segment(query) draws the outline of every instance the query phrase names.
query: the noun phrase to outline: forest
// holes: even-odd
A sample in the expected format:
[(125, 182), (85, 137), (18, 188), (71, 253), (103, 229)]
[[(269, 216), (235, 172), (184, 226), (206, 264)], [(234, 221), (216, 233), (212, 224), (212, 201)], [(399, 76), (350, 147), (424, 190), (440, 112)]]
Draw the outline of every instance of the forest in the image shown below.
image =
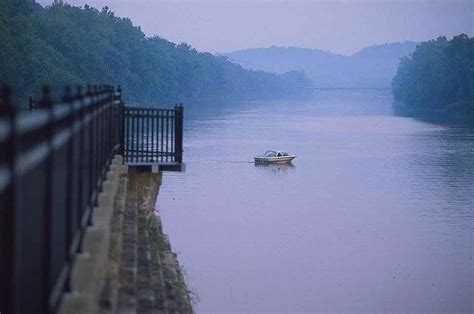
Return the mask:
[(461, 34), (448, 40), (445, 36), (419, 44), (413, 53), (401, 59), (397, 72), (392, 82), (392, 89), (395, 100), (410, 109), (421, 110), (431, 113), (452, 114), (468, 118), (474, 121), (474, 38)]
[(176, 44), (157, 36), (147, 37), (138, 26), (134, 26), (130, 19), (116, 16), (107, 6), (99, 10), (90, 6), (76, 7), (59, 0), (44, 8), (32, 0), (0, 0), (0, 41), (2, 45), (0, 52), (0, 82), (15, 86), (17, 100), (23, 103), (30, 95), (37, 96), (41, 85), (46, 83), (55, 86), (63, 86), (67, 84), (106, 84), (121, 85), (126, 99), (130, 101), (156, 103), (177, 102), (189, 99), (207, 99), (213, 97), (240, 99), (257, 99), (305, 96), (311, 83), (306, 77), (303, 71), (292, 71), (281, 74), (276, 74), (259, 71), (247, 70), (223, 57), (197, 51), (185, 43)]

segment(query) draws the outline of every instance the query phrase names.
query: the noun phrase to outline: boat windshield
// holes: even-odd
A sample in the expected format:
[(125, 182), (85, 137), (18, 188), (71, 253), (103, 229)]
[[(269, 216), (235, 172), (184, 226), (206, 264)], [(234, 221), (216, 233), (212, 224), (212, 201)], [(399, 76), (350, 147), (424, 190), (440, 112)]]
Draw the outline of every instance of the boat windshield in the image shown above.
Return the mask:
[(275, 151), (266, 151), (264, 155), (266, 157), (276, 157), (276, 155), (277, 155)]

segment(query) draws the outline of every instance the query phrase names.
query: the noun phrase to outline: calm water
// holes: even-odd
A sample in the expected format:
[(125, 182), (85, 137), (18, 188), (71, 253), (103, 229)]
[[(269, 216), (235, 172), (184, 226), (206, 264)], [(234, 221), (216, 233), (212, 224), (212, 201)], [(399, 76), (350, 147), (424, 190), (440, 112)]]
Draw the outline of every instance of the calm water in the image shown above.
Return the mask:
[[(218, 112), (205, 108), (200, 112), (187, 108), (185, 134), (186, 173), (166, 173), (157, 203), (167, 233), (186, 273), (189, 288), (198, 294), (200, 300), (195, 306), (197, 312), (382, 312), (473, 312), (474, 288), (473, 238), (474, 226), (474, 130), (460, 126), (443, 126), (392, 115), (390, 92), (332, 92), (318, 92), (313, 100), (301, 102), (290, 101), (252, 102), (221, 106)], [(251, 162), (254, 154), (271, 148), (287, 150), (298, 155), (291, 166), (257, 166)]]

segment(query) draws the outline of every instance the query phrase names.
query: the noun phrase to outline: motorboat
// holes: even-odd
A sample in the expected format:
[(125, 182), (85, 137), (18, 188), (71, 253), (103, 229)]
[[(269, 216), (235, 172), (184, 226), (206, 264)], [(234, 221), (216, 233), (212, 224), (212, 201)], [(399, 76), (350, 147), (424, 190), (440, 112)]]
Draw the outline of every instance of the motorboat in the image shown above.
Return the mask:
[(255, 162), (258, 163), (287, 163), (291, 162), (295, 157), (296, 159), (296, 155), (291, 155), (286, 152), (277, 150), (267, 150), (263, 155), (259, 155), (254, 157)]

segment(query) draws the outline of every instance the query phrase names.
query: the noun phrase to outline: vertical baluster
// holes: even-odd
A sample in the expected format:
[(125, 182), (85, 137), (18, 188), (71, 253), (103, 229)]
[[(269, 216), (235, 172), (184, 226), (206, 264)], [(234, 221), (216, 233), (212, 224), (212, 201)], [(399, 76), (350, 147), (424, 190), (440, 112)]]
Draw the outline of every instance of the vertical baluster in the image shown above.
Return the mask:
[[(78, 133), (79, 140), (78, 163), (77, 167), (78, 175), (78, 182), (77, 186), (78, 190), (77, 205), (75, 209), (75, 228), (73, 232), (73, 237), (76, 242), (78, 231), (80, 231), (82, 219), (82, 215), (86, 201), (84, 198), (84, 183), (86, 182), (85, 163), (85, 136), (86, 138), (85, 129), (85, 115), (86, 115), (84, 103), (84, 97), (81, 86), (77, 86), (77, 93), (76, 98), (80, 101), (78, 115), (79, 130)], [(82, 248), (80, 244), (78, 244), (77, 247), (78, 252), (81, 252)], [(72, 254), (77, 253), (75, 252), (71, 252)]]
[(169, 148), (168, 150), (169, 140), (169, 112), (170, 111), (166, 110), (166, 143), (165, 148), (166, 146), (166, 152), (165, 157), (166, 155), (166, 160), (164, 161), (168, 162), (168, 156)]
[(157, 108), (154, 112), (155, 120), (155, 140), (154, 144), (155, 162), (158, 163), (159, 161), (159, 146), (160, 140), (159, 142), (160, 136), (160, 118), (159, 111)]
[[(95, 171), (94, 167), (95, 163), (94, 156), (96, 153), (95, 149), (96, 131), (96, 120), (94, 117), (94, 113), (96, 106), (95, 99), (92, 86), (88, 86), (88, 94), (87, 96), (88, 100), (92, 102), (87, 109), (87, 113), (90, 117), (88, 125), (89, 144), (88, 151), (89, 155), (88, 157), (89, 161), (88, 168), (88, 179), (89, 185), (87, 193), (87, 205), (85, 206), (92, 208), (94, 205), (94, 200), (92, 199), (94, 183)], [(92, 225), (91, 217), (88, 217), (88, 224)]]
[(2, 147), (2, 158), (5, 158), (5, 165), (9, 172), (10, 177), (6, 188), (2, 193), (3, 202), (0, 205), (1, 212), (0, 225), (0, 249), (4, 254), (0, 260), (0, 268), (2, 271), (2, 280), (0, 280), (0, 306), (8, 313), (15, 313), (16, 309), (15, 302), (16, 298), (15, 281), (15, 269), (16, 243), (15, 239), (16, 219), (16, 197), (15, 199), (17, 184), (16, 177), (17, 147), (17, 140), (15, 124), (17, 111), (15, 107), (11, 102), (11, 89), (7, 86), (2, 86), (0, 98), (0, 118), (4, 118), (6, 123), (8, 123), (9, 133), (8, 138)]
[(179, 124), (178, 131), (179, 131), (178, 144), (178, 155), (179, 157), (178, 162), (182, 164), (183, 152), (184, 130), (184, 109), (182, 103), (180, 103), (179, 110), (179, 116), (177, 122), (178, 120)]
[(64, 289), (70, 292), (70, 280), (69, 276), (72, 265), (72, 257), (69, 252), (72, 242), (72, 211), (74, 206), (73, 201), (73, 183), (75, 179), (74, 166), (73, 164), (74, 160), (74, 139), (76, 135), (74, 131), (75, 122), (77, 117), (73, 99), (71, 93), (71, 87), (66, 85), (64, 96), (62, 100), (64, 103), (70, 107), (71, 111), (68, 116), (67, 121), (70, 134), (70, 137), (67, 143), (67, 162), (66, 160), (67, 167), (66, 171), (67, 183), (65, 196), (66, 198), (66, 205), (64, 218), (65, 228), (65, 245), (64, 250), (65, 254), (64, 258), (65, 262), (65, 266), (68, 271)]
[(155, 147), (156, 141), (156, 125), (157, 123), (155, 115), (156, 115), (156, 110), (152, 110), (151, 112), (152, 126), (152, 140), (151, 155), (152, 161), (156, 163), (156, 155), (155, 157), (156, 151), (156, 145)]
[(141, 110), (143, 116), (141, 119), (141, 132), (140, 137), (141, 147), (140, 162), (142, 163), (144, 162), (145, 146), (145, 137), (144, 139), (145, 133), (145, 124), (146, 114), (146, 110)]
[(96, 109), (97, 113), (98, 113), (96, 117), (98, 125), (96, 144), (97, 143), (96, 149), (97, 147), (97, 153), (95, 157), (96, 159), (96, 175), (94, 189), (98, 192), (100, 192), (100, 184), (98, 185), (99, 180), (100, 182), (102, 172), (103, 148), (103, 127), (104, 113), (103, 108), (104, 110), (104, 104), (102, 100), (102, 95), (98, 86), (96, 92), (97, 101), (97, 105), (98, 105)]
[(137, 117), (136, 115), (137, 122), (136, 120), (137, 126), (137, 131), (135, 134), (135, 143), (137, 146), (137, 148), (135, 152), (135, 156), (136, 162), (140, 162), (140, 121), (141, 123), (140, 113), (141, 113), (139, 109), (136, 109), (136, 111)]
[(43, 205), (44, 214), (43, 219), (43, 259), (42, 263), (43, 267), (43, 272), (42, 276), (43, 286), (42, 296), (44, 304), (44, 308), (48, 312), (50, 311), (49, 296), (52, 285), (51, 278), (51, 270), (52, 234), (53, 197), (53, 186), (54, 182), (53, 177), (54, 162), (53, 155), (54, 151), (53, 147), (54, 125), (53, 104), (50, 97), (50, 90), (49, 86), (45, 85), (42, 90), (43, 95), (40, 101), (40, 107), (46, 109), (48, 113), (48, 120), (46, 126), (46, 135), (48, 147), (48, 151), (45, 163), (46, 163), (46, 176), (45, 180), (46, 184), (43, 188), (45, 189), (45, 202)]
[(164, 111), (160, 109), (159, 114), (160, 120), (159, 118), (160, 124), (160, 162), (162, 162), (164, 161), (163, 157), (164, 147)]
[(173, 158), (172, 156), (173, 162), (176, 162), (176, 126), (177, 112), (176, 107), (174, 111), (173, 110), (172, 128), (172, 142)]
[(103, 98), (103, 94), (99, 85), (98, 89), (97, 96), (99, 100), (99, 105), (97, 109), (99, 112), (98, 118), (99, 126), (99, 131), (97, 143), (98, 155), (96, 156), (97, 160), (96, 165), (97, 163), (97, 175), (96, 179), (95, 188), (98, 192), (102, 192), (102, 186), (101, 182), (104, 169), (105, 165), (104, 160), (105, 162), (104, 153), (105, 143), (104, 139), (105, 123), (105, 102)]
[(144, 125), (144, 133), (143, 137), (144, 145), (144, 155), (143, 153), (145, 164), (147, 161), (147, 154), (148, 148), (147, 150), (148, 138), (148, 132), (147, 127), (148, 123), (148, 119), (147, 114), (148, 116), (148, 110), (145, 110)]
[(103, 144), (102, 140), (103, 126), (103, 103), (101, 98), (101, 94), (98, 85), (95, 91), (97, 105), (95, 110), (97, 113), (96, 118), (95, 118), (97, 122), (96, 143), (95, 165), (95, 171), (94, 190), (96, 193), (100, 192), (100, 184), (99, 184), (101, 176), (102, 168), (101, 170), (102, 160), (102, 150)]
[(175, 140), (174, 144), (175, 148), (175, 161), (179, 163), (183, 162), (182, 161), (182, 152), (183, 130), (183, 109), (182, 104), (175, 106), (175, 127), (174, 125), (175, 131)]
[(168, 114), (167, 110), (163, 110), (164, 120), (164, 127), (163, 142), (164, 147), (163, 154), (163, 161), (166, 162), (167, 160), (167, 153), (166, 155), (167, 149), (167, 134), (168, 118)]
[(132, 136), (133, 140), (132, 145), (133, 143), (132, 154), (132, 158), (133, 162), (136, 162), (137, 150), (136, 134), (137, 132), (137, 123), (138, 123), (136, 114), (137, 114), (136, 108), (135, 110), (134, 108), (132, 112), (133, 125)]
[(128, 112), (128, 108), (126, 111), (126, 109), (122, 107), (122, 116), (124, 129), (123, 130), (125, 136), (123, 137), (122, 142), (123, 148), (123, 153), (125, 157), (125, 161), (129, 163), (130, 154), (129, 149), (130, 151), (130, 141), (129, 143), (130, 137), (130, 131), (131, 123)]
[(135, 141), (134, 140), (135, 148), (135, 155), (134, 160), (135, 162), (139, 162), (139, 127), (140, 119), (139, 115), (140, 113), (138, 109), (135, 109), (135, 128), (136, 128), (134, 133)]
[(129, 119), (131, 125), (130, 132), (130, 140), (129, 144), (130, 150), (130, 161), (133, 162), (134, 162), (134, 158), (135, 154), (134, 150), (135, 148), (135, 123), (135, 118), (134, 113), (135, 113), (134, 109), (128, 109), (129, 115), (128, 119)]
[[(94, 141), (94, 172), (93, 191), (94, 195), (97, 191), (97, 182), (99, 181), (100, 173), (101, 147), (102, 115), (102, 103), (100, 99), (100, 94), (98, 90), (98, 86), (94, 85), (94, 107), (93, 112), (94, 114), (93, 119), (96, 124), (95, 136)], [(94, 197), (94, 203), (95, 201), (95, 195)]]
[[(124, 105), (123, 107), (122, 97), (121, 93), (122, 93), (121, 87), (119, 84), (117, 91), (117, 97), (119, 100), (119, 118), (121, 121), (119, 132), (118, 131), (119, 140), (121, 144), (121, 152), (124, 157), (125, 162), (128, 162), (128, 153), (126, 150), (126, 144), (128, 148), (128, 134), (125, 138), (126, 133), (125, 132), (125, 127), (129, 128), (129, 125), (128, 116), (126, 115)], [(114, 91), (113, 88), (112, 91)]]
[[(100, 91), (101, 103), (101, 133), (99, 146), (100, 148), (100, 157), (99, 162), (100, 168), (99, 166), (100, 182), (104, 179), (107, 163), (106, 155), (107, 143), (106, 131), (107, 121), (107, 100), (104, 96), (104, 94), (101, 87)], [(102, 191), (102, 184), (100, 184), (101, 188), (100, 191)]]
[(137, 109), (137, 123), (136, 142), (137, 146), (136, 155), (136, 160), (139, 164), (140, 160), (141, 148), (140, 138), (141, 120), (141, 116), (140, 118), (141, 112), (141, 110)]
[(122, 129), (123, 135), (121, 140), (122, 146), (121, 151), (124, 158), (124, 162), (128, 162), (128, 155), (126, 147), (127, 140), (129, 135), (128, 134), (129, 125), (127, 115), (124, 108), (120, 109), (123, 110), (121, 114)]
[(147, 150), (146, 156), (145, 158), (147, 163), (150, 162), (150, 158), (149, 154), (150, 150), (149, 146), (150, 140), (150, 123), (151, 121), (149, 116), (150, 114), (150, 110), (147, 110), (146, 127), (146, 152)]
[(175, 158), (175, 151), (174, 140), (175, 130), (175, 126), (174, 121), (175, 123), (175, 116), (176, 112), (175, 108), (172, 112), (171, 110), (170, 129), (170, 156), (171, 162), (174, 162)]
[(145, 151), (146, 150), (145, 158), (145, 162), (148, 163), (150, 162), (149, 153), (149, 146), (150, 138), (149, 140), (150, 130), (149, 131), (150, 124), (150, 120), (149, 115), (150, 111), (147, 109), (146, 119), (145, 123), (146, 137)]
[[(107, 95), (109, 110), (109, 135), (107, 136), (108, 140), (108, 151), (111, 152), (115, 145), (115, 136), (116, 132), (115, 131), (117, 127), (117, 122), (115, 114), (115, 106), (113, 102), (113, 98), (111, 93), (110, 92), (107, 87)], [(117, 152), (115, 150), (111, 158), (115, 157), (114, 156)]]
[[(115, 147), (116, 141), (116, 130), (118, 126), (118, 121), (116, 118), (116, 110), (115, 112), (116, 107), (114, 103), (114, 99), (112, 94), (108, 86), (107, 87), (107, 91), (110, 104), (110, 135), (109, 150), (113, 149)], [(117, 154), (116, 150), (113, 155)]]
[(135, 149), (135, 145), (134, 141), (135, 141), (134, 135), (135, 129), (135, 121), (134, 110), (130, 109), (128, 109), (129, 113), (129, 118), (131, 123), (130, 136), (131, 141), (130, 142), (130, 161), (133, 162), (134, 162), (134, 158), (135, 154), (134, 149)]
[(147, 156), (148, 162), (151, 163), (152, 163), (153, 158), (152, 154), (153, 150), (152, 151), (153, 139), (153, 110), (150, 109), (148, 115), (148, 145), (147, 152), (148, 150)]
[(133, 122), (132, 111), (129, 107), (126, 111), (127, 112), (126, 116), (128, 128), (128, 133), (126, 148), (128, 151), (127, 155), (131, 163), (132, 159), (132, 144), (131, 140), (132, 138)]

